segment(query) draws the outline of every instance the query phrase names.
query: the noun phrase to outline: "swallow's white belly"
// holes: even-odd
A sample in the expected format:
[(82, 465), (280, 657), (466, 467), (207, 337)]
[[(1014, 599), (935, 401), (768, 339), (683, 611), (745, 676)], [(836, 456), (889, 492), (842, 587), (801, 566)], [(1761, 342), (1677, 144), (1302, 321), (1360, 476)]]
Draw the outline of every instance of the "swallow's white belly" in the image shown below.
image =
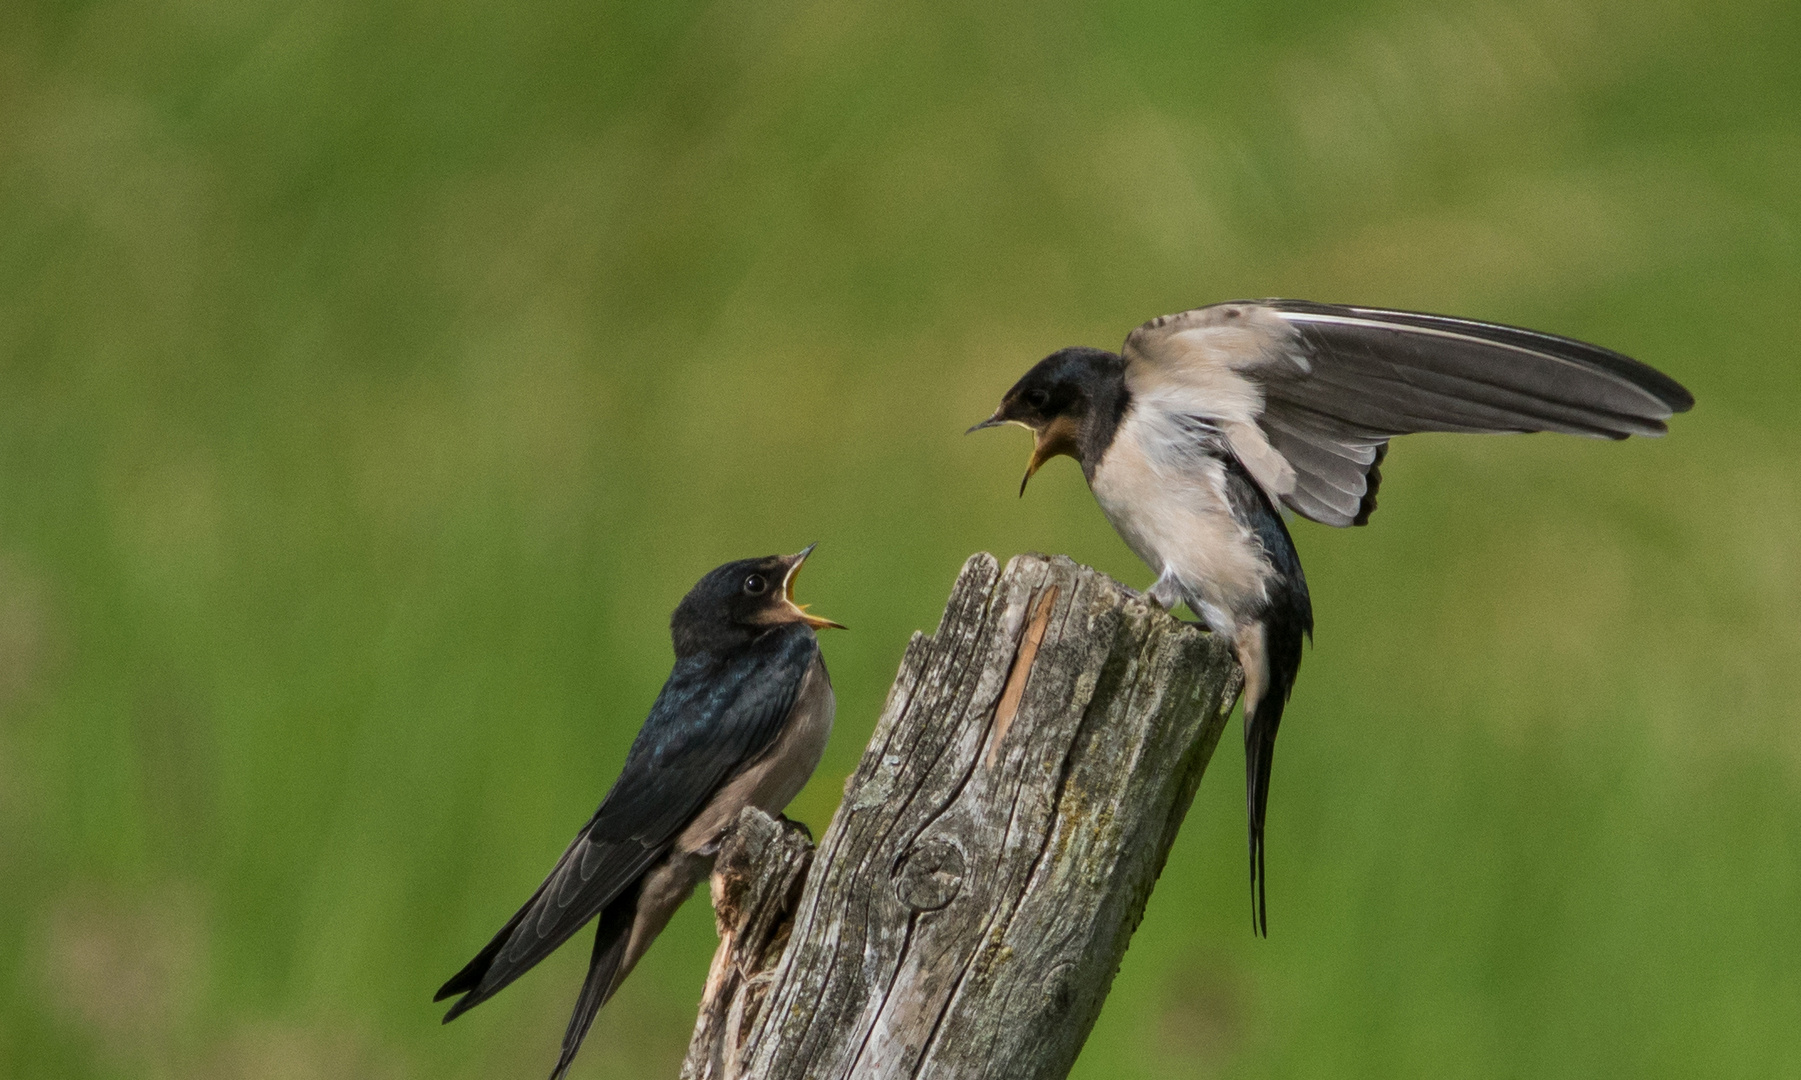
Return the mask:
[(1135, 408), (1123, 419), (1113, 442), (1094, 471), (1091, 488), (1104, 513), (1132, 550), (1161, 576), (1171, 578), (1196, 611), (1216, 631), (1229, 636), (1265, 601), (1267, 580), (1273, 571), (1252, 531), (1234, 517), (1226, 495), (1224, 463), (1194, 445), (1193, 439), (1166, 421), (1159, 423)]

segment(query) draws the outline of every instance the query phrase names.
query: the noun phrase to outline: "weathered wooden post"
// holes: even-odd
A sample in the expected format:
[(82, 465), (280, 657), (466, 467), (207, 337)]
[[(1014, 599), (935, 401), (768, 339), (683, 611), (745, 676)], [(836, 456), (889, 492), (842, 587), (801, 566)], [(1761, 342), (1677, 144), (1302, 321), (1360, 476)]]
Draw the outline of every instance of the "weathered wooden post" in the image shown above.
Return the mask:
[(809, 846), (797, 829), (748, 810), (721, 854), (713, 885), (722, 938), (682, 1077), (697, 1080), (929, 1077), (1062, 1078), (1090, 1030), (1238, 691), (1239, 673), (1226, 648), (1099, 573), (1061, 557), (1019, 556), (1001, 573), (992, 555), (978, 554), (964, 564), (936, 634), (911, 641), (869, 746), (808, 869)]

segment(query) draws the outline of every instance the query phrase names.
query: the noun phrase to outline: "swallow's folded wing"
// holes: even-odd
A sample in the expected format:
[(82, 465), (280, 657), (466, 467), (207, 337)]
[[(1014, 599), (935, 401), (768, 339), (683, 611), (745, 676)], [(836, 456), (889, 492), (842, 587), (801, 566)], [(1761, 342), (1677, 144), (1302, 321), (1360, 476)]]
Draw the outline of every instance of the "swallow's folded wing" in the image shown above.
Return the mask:
[(1373, 508), (1379, 465), (1390, 437), (1415, 432), (1560, 432), (1607, 438), (1663, 434), (1667, 417), (1692, 407), (1693, 397), (1673, 379), (1629, 357), (1572, 339), (1503, 325), (1418, 313), (1284, 300), (1226, 302), (1152, 320), (1131, 333), (1124, 350), (1132, 393), (1169, 408), (1209, 411), (1224, 425), (1236, 452), (1266, 491), (1302, 515), (1330, 525), (1364, 524)]
[(722, 661), (703, 656), (679, 659), (627, 756), (623, 770), (593, 818), (582, 829), (536, 892), (468, 965), (441, 988), (434, 1000), (465, 994), (447, 1013), (446, 1021), (487, 999), (553, 951), (640, 878), (668, 849), (674, 839), (727, 780), (773, 745), (794, 706), (804, 677), (818, 650), (812, 631), (798, 624), (770, 631), (750, 652)]

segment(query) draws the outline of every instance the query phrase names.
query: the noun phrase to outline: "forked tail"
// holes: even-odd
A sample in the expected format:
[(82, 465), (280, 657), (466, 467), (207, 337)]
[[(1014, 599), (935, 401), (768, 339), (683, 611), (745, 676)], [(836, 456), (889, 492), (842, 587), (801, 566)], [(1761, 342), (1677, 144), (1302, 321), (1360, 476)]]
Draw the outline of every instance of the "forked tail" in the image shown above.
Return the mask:
[(629, 944), (636, 915), (637, 899), (635, 888), (632, 893), (610, 904), (599, 919), (589, 969), (567, 1027), (559, 1058), (550, 1080), (563, 1080), (600, 1008), (610, 999), (620, 980), (620, 970)]
[(1279, 725), (1301, 662), (1303, 636), (1311, 633), (1311, 612), (1303, 580), (1299, 589), (1280, 596), (1261, 622), (1244, 627), (1234, 643), (1245, 678), (1243, 697), (1249, 856), (1254, 932), (1268, 937), (1264, 833), (1274, 748)]
[[(1279, 686), (1272, 680), (1257, 700), (1246, 698), (1244, 717), (1249, 865), (1254, 933), (1267, 938), (1266, 866), (1264, 834), (1275, 738), (1288, 693), (1288, 686)], [(1287, 682), (1292, 685), (1293, 672)]]

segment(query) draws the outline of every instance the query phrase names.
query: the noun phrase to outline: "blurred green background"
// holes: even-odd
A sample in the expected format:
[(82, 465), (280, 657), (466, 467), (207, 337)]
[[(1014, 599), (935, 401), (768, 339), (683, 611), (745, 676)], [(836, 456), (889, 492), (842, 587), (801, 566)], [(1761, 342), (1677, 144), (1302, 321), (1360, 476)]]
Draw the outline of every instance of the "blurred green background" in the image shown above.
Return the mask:
[[(449, 1029), (429, 997), (534, 887), (608, 784), (668, 668), (667, 612), (717, 562), (820, 543), (801, 597), (855, 630), (826, 636), (841, 712), (827, 760), (790, 812), (821, 830), (872, 726), (909, 631), (932, 627), (957, 566), (973, 550), (1067, 552), (1142, 587), (1148, 580), (1064, 461), (1015, 499), (1024, 435), (961, 436), (1031, 361), (1067, 343), (1113, 346), (1143, 318), (1229, 297), (1285, 295), (1456, 312), (1569, 333), (1639, 356), (1685, 381), (1701, 403), (1662, 441), (1413, 437), (1395, 446), (1374, 525), (1350, 532), (1297, 524), (1320, 621), (1283, 734), (1270, 827), (1271, 939), (1249, 934), (1237, 727), (1222, 745), (1076, 1074), (1080, 1077), (1801, 1076), (1801, 7), (1792, 0), (1309, 0), (1056, 4), (316, 0), (10, 1), (0, 6), (0, 1072), (9, 1077), (534, 1077), (548, 1071), (587, 956), (581, 943)], [(673, 1076), (712, 945), (711, 914), (697, 899), (602, 1015), (575, 1072), (582, 1078)]]

